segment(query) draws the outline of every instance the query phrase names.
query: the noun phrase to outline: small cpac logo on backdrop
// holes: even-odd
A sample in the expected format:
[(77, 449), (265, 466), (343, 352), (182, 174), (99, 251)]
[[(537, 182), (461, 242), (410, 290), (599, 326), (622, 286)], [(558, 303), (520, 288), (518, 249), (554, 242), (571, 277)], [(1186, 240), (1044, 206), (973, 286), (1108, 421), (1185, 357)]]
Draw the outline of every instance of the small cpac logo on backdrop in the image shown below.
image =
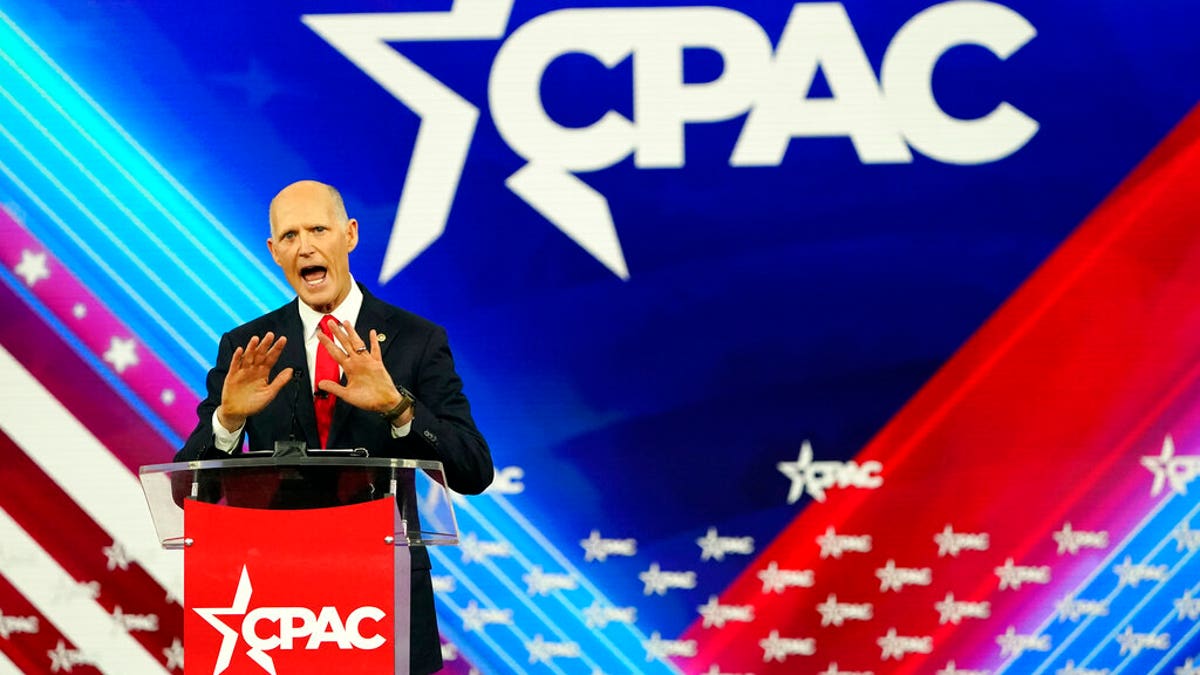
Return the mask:
[[(1004, 61), (1035, 37), (1036, 29), (1018, 12), (995, 2), (954, 0), (934, 5), (909, 18), (889, 40), (877, 75), (843, 4), (831, 2), (794, 4), (777, 46), (757, 20), (730, 8), (701, 6), (561, 8), (546, 12), (509, 31), (513, 0), (456, 0), (447, 11), (302, 16), (304, 23), (421, 119), (379, 279), (385, 284), (443, 234), (481, 115), (478, 106), (403, 55), (393, 43), (424, 42), (503, 41), (488, 73), (488, 112), (502, 141), (526, 163), (504, 181), (508, 188), (619, 278), (630, 278), (608, 199), (576, 175), (612, 167), (631, 155), (637, 169), (683, 168), (686, 163), (686, 125), (747, 117), (727, 160), (732, 167), (779, 167), (793, 138), (847, 136), (863, 164), (913, 163), (913, 150), (942, 163), (969, 165), (998, 161), (1022, 148), (1038, 131), (1039, 123), (1005, 100), (975, 119), (959, 119), (941, 108), (933, 88), (934, 71), (945, 53), (961, 45), (977, 45)], [(633, 119), (610, 107), (589, 127), (564, 127), (546, 110), (542, 81), (551, 64), (567, 54), (584, 55), (609, 68), (631, 59)], [(685, 49), (708, 48), (721, 56), (724, 69), (714, 81), (687, 83), (682, 69)], [(826, 99), (806, 96), (819, 69), (833, 94)]]
[(1159, 455), (1150, 455), (1141, 457), (1141, 464), (1154, 475), (1150, 496), (1157, 496), (1162, 492), (1165, 485), (1169, 485), (1174, 494), (1186, 495), (1188, 486), (1200, 473), (1200, 455), (1181, 456), (1175, 455), (1175, 445), (1172, 437), (1169, 433), (1165, 438)]
[(867, 461), (860, 465), (854, 461), (814, 461), (811, 443), (806, 440), (802, 444), (797, 460), (777, 462), (777, 469), (792, 481), (787, 498), (787, 504), (795, 504), (805, 491), (818, 502), (825, 502), (829, 489), (853, 487), (867, 489), (876, 489), (883, 485), (883, 478), (879, 475), (882, 470), (882, 464), (877, 461)]
[[(375, 650), (388, 641), (377, 633), (369, 635), (363, 633), (363, 622), (379, 622), (387, 616), (382, 609), (370, 606), (358, 607), (343, 619), (336, 607), (325, 606), (318, 612), (302, 607), (260, 607), (249, 609), (253, 589), (247, 569), (244, 565), (231, 606), (222, 608), (194, 608), (195, 612), (222, 635), (222, 640), (212, 675), (220, 675), (229, 667), (240, 636), (248, 646), (246, 655), (266, 672), (274, 675), (276, 671), (274, 661), (267, 653), (274, 650), (287, 651), (295, 649), (316, 650), (326, 643), (336, 644), (339, 649)], [(222, 620), (221, 616), (243, 616), (239, 631), (232, 628)], [(260, 631), (260, 623), (278, 627), (277, 634), (264, 636)]]

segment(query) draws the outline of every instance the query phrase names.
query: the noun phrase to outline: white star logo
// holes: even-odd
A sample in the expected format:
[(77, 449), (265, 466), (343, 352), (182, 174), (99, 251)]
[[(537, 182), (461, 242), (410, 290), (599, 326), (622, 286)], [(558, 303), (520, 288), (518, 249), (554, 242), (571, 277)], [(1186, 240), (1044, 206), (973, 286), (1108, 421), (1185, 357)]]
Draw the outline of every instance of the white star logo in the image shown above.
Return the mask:
[(710, 595), (707, 603), (697, 608), (699, 613), (703, 618), (703, 627), (707, 628), (715, 625), (722, 628), (726, 622), (722, 612), (722, 607), (715, 595)]
[(649, 595), (653, 593), (659, 595), (665, 595), (667, 589), (667, 585), (658, 563), (654, 562), (646, 571), (639, 573), (638, 578), (644, 583), (644, 594)]
[(602, 628), (606, 627), (609, 622), (605, 611), (598, 601), (594, 601), (589, 607), (583, 609), (582, 612), (586, 620), (587, 627), (595, 627)]
[(821, 625), (826, 626), (830, 625), (841, 626), (844, 622), (837, 598), (835, 594), (829, 594), (825, 601), (818, 605), (817, 609), (822, 618)]
[(103, 547), (103, 552), (107, 560), (106, 566), (109, 571), (113, 571), (118, 568), (123, 571), (128, 570), (130, 562), (128, 554), (119, 542), (114, 541), (113, 545)]
[(592, 530), (588, 538), (584, 540), (580, 540), (580, 545), (585, 549), (585, 561), (589, 562), (597, 560), (601, 562), (605, 562), (608, 555), (608, 551), (598, 530)]
[(1187, 495), (1187, 487), (1200, 473), (1200, 456), (1175, 456), (1175, 446), (1172, 436), (1169, 434), (1165, 436), (1161, 451), (1158, 456), (1142, 456), (1141, 461), (1142, 465), (1154, 475), (1151, 491), (1151, 496), (1158, 496), (1162, 491), (1165, 484), (1169, 484), (1173, 492), (1182, 495)]
[[(241, 616), (246, 615), (253, 589), (246, 566), (243, 566), (232, 604), (225, 608), (193, 608), (197, 614), (221, 634), (222, 640), (214, 670), (214, 675), (219, 675), (229, 667), (240, 633), (226, 624), (218, 616)], [(252, 660), (269, 673), (275, 673), (273, 659), (260, 650), (250, 648), (246, 653)]]
[(163, 655), (166, 659), (166, 666), (167, 670), (173, 670), (177, 668), (180, 670), (184, 670), (184, 652), (181, 640), (176, 637), (169, 647), (162, 650)]
[(109, 348), (103, 353), (102, 360), (109, 363), (118, 374), (123, 374), (125, 370), (138, 364), (140, 360), (136, 352), (136, 344), (133, 338), (124, 339), (114, 336), (110, 340)]
[(90, 662), (85, 658), (80, 650), (67, 648), (63, 640), (59, 640), (55, 648), (46, 652), (51, 660), (51, 672), (57, 672), (62, 671), (71, 672), (74, 666), (79, 665), (86, 665)]
[(901, 644), (902, 639), (895, 628), (890, 628), (887, 634), (876, 641), (881, 648), (881, 660), (885, 661), (890, 658), (899, 660), (904, 656), (905, 652)]
[[(809, 484), (809, 474), (813, 464), (813, 452), (810, 442), (806, 440), (802, 444), (797, 460), (793, 462), (777, 462), (777, 469), (791, 481), (787, 498), (787, 504), (795, 504), (800, 498)], [(810, 494), (818, 501), (825, 501), (824, 491), (810, 489)]]
[(767, 568), (757, 572), (757, 577), (763, 582), (762, 593), (766, 594), (771, 592), (782, 593), (785, 587), (783, 577), (776, 561), (771, 561)]
[(1190, 619), (1194, 621), (1200, 618), (1200, 599), (1193, 598), (1190, 588), (1184, 592), (1183, 597), (1173, 600), (1178, 620)]
[(478, 606), (475, 600), (473, 599), (468, 602), (467, 607), (462, 611), (463, 629), (468, 632), (482, 629), (485, 624), (482, 611)]
[[(422, 119), (380, 273), (380, 283), (386, 283), (443, 234), (479, 118), (479, 108), (398, 52), (389, 43), (452, 40), (500, 40), (507, 29), (513, 0), (455, 0), (448, 12), (423, 12), (304, 15), (301, 21)], [(528, 164), (507, 179), (508, 187), (616, 275), (625, 280), (629, 275), (606, 199), (573, 175), (555, 167)]]
[(33, 287), (39, 280), (48, 279), (50, 275), (46, 260), (46, 252), (35, 253), (27, 249), (21, 251), (21, 260), (13, 269), (14, 273), (22, 278), (29, 287)]
[(725, 552), (720, 540), (716, 527), (710, 527), (705, 536), (695, 540), (696, 544), (701, 548), (701, 560), (707, 560), (714, 559), (719, 561), (723, 560)]
[(1052, 536), (1058, 546), (1057, 553), (1060, 555), (1067, 552), (1074, 554), (1078, 552), (1078, 546), (1074, 541), (1074, 531), (1070, 522), (1067, 522), (1060, 531), (1054, 532)]
[(772, 630), (768, 637), (759, 641), (759, 645), (763, 652), (763, 662), (775, 661), (782, 662), (787, 658), (787, 652), (784, 646), (783, 640), (780, 638), (778, 630)]

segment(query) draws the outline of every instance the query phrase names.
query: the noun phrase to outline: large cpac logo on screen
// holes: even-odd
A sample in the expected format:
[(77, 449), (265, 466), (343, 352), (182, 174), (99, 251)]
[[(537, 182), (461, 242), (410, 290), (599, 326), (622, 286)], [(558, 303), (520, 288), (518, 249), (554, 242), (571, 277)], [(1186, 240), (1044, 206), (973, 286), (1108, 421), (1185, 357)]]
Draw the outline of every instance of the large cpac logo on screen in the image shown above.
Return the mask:
[[(1038, 123), (1005, 101), (982, 117), (967, 120), (949, 116), (937, 103), (930, 82), (935, 65), (947, 50), (960, 45), (981, 45), (1003, 61), (1037, 35), (1032, 25), (1016, 11), (986, 0), (952, 0), (922, 10), (902, 25), (889, 43), (877, 78), (843, 4), (832, 2), (795, 3), (777, 46), (754, 19), (727, 7), (566, 8), (543, 13), (515, 29), (504, 41), (490, 69), (488, 100), (490, 112), (503, 141), (528, 163), (507, 179), (505, 185), (620, 278), (630, 277), (607, 199), (574, 174), (608, 168), (632, 154), (638, 168), (679, 168), (685, 165), (684, 124), (722, 121), (749, 113), (729, 160), (732, 167), (779, 166), (792, 138), (848, 136), (863, 163), (911, 163), (913, 150), (943, 163), (978, 164), (999, 160), (1022, 148), (1038, 130)], [(422, 118), (380, 275), (384, 284), (442, 235), (479, 117), (479, 108), (410, 61), (389, 43), (504, 39), (513, 0), (456, 0), (448, 12), (304, 15), (304, 23)], [(563, 127), (547, 114), (539, 91), (547, 66), (565, 54), (584, 54), (611, 68), (632, 56), (634, 120), (610, 110), (589, 127)], [(683, 81), (684, 49), (711, 49), (723, 59), (723, 72), (713, 81), (693, 83)], [(807, 98), (818, 69), (825, 75), (832, 97)]]

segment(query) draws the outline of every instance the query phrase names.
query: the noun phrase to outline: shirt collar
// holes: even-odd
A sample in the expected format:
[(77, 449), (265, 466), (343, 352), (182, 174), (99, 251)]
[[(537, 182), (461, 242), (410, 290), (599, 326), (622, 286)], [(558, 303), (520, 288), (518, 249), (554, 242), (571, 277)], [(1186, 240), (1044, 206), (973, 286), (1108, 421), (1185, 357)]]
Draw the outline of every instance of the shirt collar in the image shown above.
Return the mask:
[[(349, 320), (353, 323), (357, 321), (363, 303), (364, 295), (351, 275), (350, 291), (342, 302), (331, 314), (340, 322)], [(297, 303), (305, 340), (314, 339), (319, 328), (319, 324), (324, 315), (313, 309), (302, 301)]]

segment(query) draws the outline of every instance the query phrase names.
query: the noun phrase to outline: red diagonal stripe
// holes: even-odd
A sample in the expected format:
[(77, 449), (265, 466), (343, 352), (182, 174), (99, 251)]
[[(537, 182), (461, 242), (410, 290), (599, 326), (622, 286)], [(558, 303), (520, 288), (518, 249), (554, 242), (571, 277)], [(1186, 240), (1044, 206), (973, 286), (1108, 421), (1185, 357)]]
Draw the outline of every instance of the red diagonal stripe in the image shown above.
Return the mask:
[[(690, 672), (703, 672), (714, 662), (727, 672), (790, 672), (823, 670), (833, 660), (843, 669), (901, 672), (939, 668), (952, 658), (960, 668), (987, 668), (999, 661), (994, 638), (1012, 621), (1047, 615), (1063, 590), (1092, 569), (1098, 554), (1059, 558), (1050, 535), (1070, 519), (1075, 529), (1107, 530), (1115, 544), (1152, 505), (1149, 473), (1138, 465), (1141, 455), (1157, 454), (1164, 433), (1173, 432), (1183, 452), (1200, 444), (1194, 408), (1200, 349), (1200, 206), (1191, 195), (1200, 169), (1200, 112), (1193, 111), (878, 435), (857, 459), (883, 462), (885, 483), (879, 490), (834, 490), (825, 504), (810, 504), (721, 597), (724, 604), (756, 604), (756, 622), (712, 630), (693, 623), (684, 638), (700, 640), (700, 654), (683, 665)], [(1053, 584), (997, 593), (993, 569), (1011, 555), (1018, 565), (1055, 564)], [(816, 570), (817, 587), (764, 598), (756, 574), (773, 559), (784, 567)], [(893, 626), (906, 636), (936, 635), (935, 654), (882, 663), (875, 640)], [(949, 590), (960, 600), (991, 600), (992, 619), (939, 628), (933, 604)], [(817, 636), (819, 655), (766, 664), (757, 643), (774, 628), (784, 637)], [(873, 535), (874, 552), (821, 561), (815, 539), (832, 523), (840, 533)], [(876, 619), (822, 629), (815, 607), (831, 592), (842, 602), (874, 602)], [(890, 558), (899, 566), (932, 568), (934, 585), (883, 594), (873, 573)], [(950, 522), (958, 532), (988, 532), (991, 550), (938, 559), (932, 536)]]

